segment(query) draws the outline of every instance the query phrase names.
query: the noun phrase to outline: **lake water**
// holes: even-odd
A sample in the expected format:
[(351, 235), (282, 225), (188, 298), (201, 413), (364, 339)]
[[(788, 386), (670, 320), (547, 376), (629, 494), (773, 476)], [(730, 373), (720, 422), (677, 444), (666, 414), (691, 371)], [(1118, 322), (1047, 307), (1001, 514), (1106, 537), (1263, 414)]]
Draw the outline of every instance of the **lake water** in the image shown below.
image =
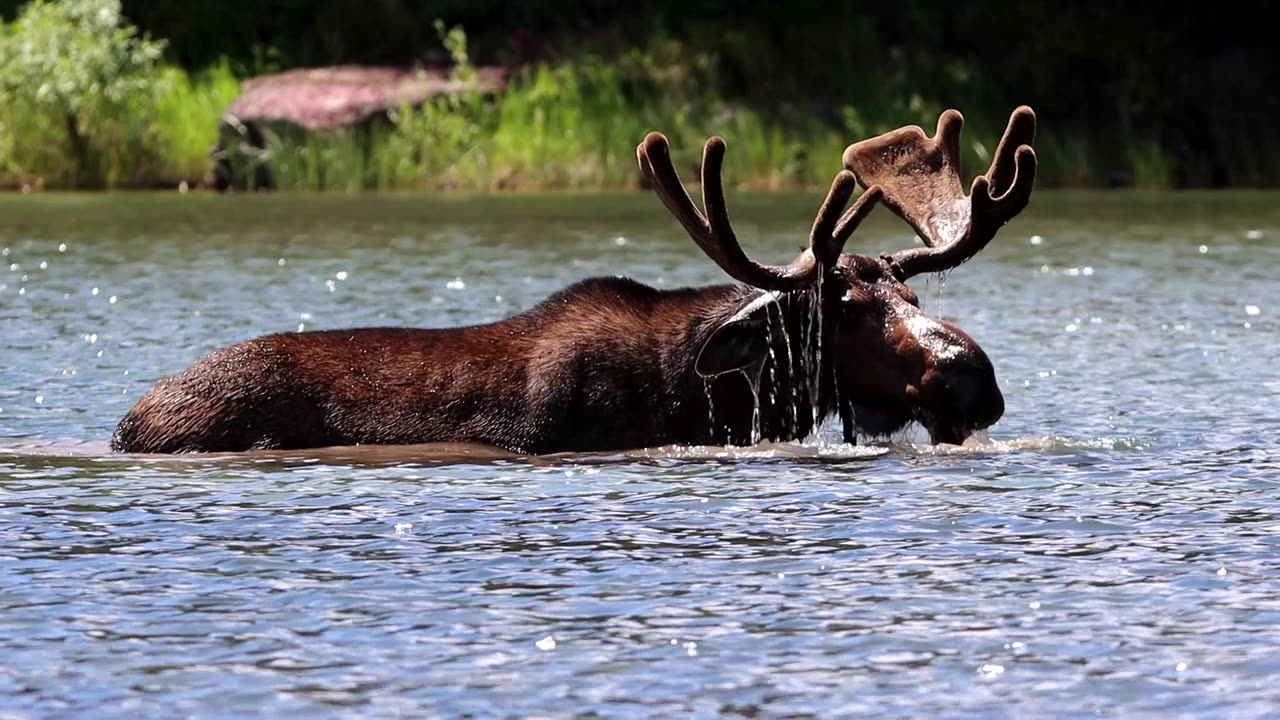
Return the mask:
[[(938, 451), (910, 432), (880, 447), (844, 447), (833, 425), (815, 442), (743, 449), (660, 449), (605, 456), (520, 459), (368, 451), (162, 460), (110, 456), (105, 444), (117, 420), (152, 383), (219, 347), (270, 331), (369, 325), (453, 325), (504, 318), (583, 276), (621, 273), (665, 287), (723, 281), (651, 195), (546, 197), (57, 195), (0, 197), (0, 717), (902, 717), (1266, 717), (1280, 710), (1280, 284), (1280, 194), (1040, 194), (983, 254), (945, 279), (914, 282), (927, 310), (953, 319), (983, 345), (995, 364), (1008, 408), (987, 439)], [(804, 243), (817, 196), (731, 197), (743, 245), (762, 260), (785, 261)], [(868, 254), (911, 245), (909, 230), (881, 209), (849, 246)]]

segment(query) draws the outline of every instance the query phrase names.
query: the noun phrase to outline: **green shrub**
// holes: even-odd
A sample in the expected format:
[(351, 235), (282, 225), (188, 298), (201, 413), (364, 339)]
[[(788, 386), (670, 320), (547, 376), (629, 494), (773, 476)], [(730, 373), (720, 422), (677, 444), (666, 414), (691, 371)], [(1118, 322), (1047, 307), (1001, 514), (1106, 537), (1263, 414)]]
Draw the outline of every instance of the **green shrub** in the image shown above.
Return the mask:
[(73, 186), (134, 184), (145, 181), (157, 158), (140, 163), (135, 160), (147, 154), (156, 126), (153, 110), (156, 98), (166, 91), (169, 75), (157, 71), (163, 43), (139, 36), (135, 28), (123, 22), (119, 0), (36, 0), (25, 6), (15, 21), (0, 30), (0, 99), (17, 140), (9, 143), (3, 165), (15, 174)]

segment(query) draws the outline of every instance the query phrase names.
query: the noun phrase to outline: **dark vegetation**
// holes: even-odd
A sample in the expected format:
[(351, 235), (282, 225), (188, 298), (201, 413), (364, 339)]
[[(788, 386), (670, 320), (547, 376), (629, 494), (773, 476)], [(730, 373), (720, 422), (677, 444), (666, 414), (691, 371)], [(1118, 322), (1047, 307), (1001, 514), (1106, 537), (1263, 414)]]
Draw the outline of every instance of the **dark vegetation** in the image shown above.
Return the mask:
[[(251, 3), (134, 0), (123, 4), (121, 23), (162, 44), (156, 57), (136, 57), (96, 74), (108, 80), (137, 70), (166, 86), (87, 105), (36, 97), (46, 66), (15, 67), (32, 59), (0, 52), (0, 177), (10, 185), (145, 186), (200, 179), (220, 112), (237, 93), (237, 81), (263, 72), (335, 64), (508, 65), (522, 68), (506, 92), (491, 102), (463, 96), (400, 112), (372, 139), (332, 133), (279, 145), (275, 156), (282, 186), (340, 189), (390, 187), (483, 189), (632, 187), (638, 182), (630, 150), (649, 129), (662, 129), (678, 148), (695, 148), (708, 133), (725, 135), (738, 168), (728, 182), (758, 189), (825, 184), (846, 144), (908, 122), (926, 124), (947, 106), (962, 109), (976, 138), (995, 136), (1011, 108), (1029, 103), (1041, 116), (1040, 181), (1047, 186), (1219, 187), (1280, 185), (1280, 142), (1269, 126), (1280, 108), (1275, 28), (1280, 26), (1280, 2), (1261, 0), (1242, 4), (933, 2), (851, 3), (838, 7), (814, 0), (776, 2), (564, 0), (522, 3), (481, 0), (267, 0)], [(25, 3), (0, 0), (9, 43)], [(991, 149), (971, 144), (964, 149), (970, 167), (983, 167)], [(60, 0), (58, 6), (112, 6), (113, 0)], [(57, 37), (56, 19), (45, 21), (47, 37)]]

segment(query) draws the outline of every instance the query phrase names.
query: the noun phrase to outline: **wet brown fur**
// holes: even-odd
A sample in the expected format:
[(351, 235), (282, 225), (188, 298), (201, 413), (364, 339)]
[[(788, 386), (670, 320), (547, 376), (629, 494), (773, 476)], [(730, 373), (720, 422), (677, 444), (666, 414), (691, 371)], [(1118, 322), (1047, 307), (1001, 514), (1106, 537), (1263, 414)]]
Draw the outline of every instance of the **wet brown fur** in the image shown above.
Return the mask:
[[(123, 418), (112, 439), (112, 449), (123, 452), (163, 453), (285, 449), (362, 444), (408, 444), (430, 442), (477, 442), (529, 453), (620, 449), (676, 443), (745, 443), (751, 439), (751, 396), (742, 375), (721, 376), (712, 383), (718, 427), (712, 428), (705, 383), (691, 367), (707, 335), (756, 291), (740, 285), (661, 291), (624, 278), (594, 278), (575, 284), (520, 315), (496, 323), (453, 329), (367, 328), (267, 335), (215, 352), (176, 377), (162, 380)], [(787, 439), (807, 432), (812, 423), (811, 405), (804, 396), (801, 426), (791, 427), (789, 407), (764, 423), (768, 436)], [(766, 395), (777, 380), (764, 378)], [(782, 367), (772, 377), (789, 378)]]

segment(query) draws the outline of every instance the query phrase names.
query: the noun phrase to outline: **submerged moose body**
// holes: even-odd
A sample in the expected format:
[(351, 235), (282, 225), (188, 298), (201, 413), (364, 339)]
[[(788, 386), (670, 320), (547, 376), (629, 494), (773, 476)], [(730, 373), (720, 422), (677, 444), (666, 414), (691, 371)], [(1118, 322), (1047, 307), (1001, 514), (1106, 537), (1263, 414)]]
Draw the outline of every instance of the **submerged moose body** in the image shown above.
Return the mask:
[[(725, 146), (718, 137), (707, 141), (701, 166), (704, 213), (693, 204), (674, 168), (665, 136), (652, 132), (636, 150), (641, 169), (658, 196), (704, 253), (741, 284), (661, 291), (624, 278), (595, 278), (576, 283), (516, 317), (485, 325), (445, 329), (375, 328), (277, 334), (261, 337), (216, 352), (179, 375), (159, 382), (124, 416), (111, 441), (120, 452), (163, 453), (290, 449), (362, 444), (481, 443), (526, 453), (625, 449), (668, 444), (734, 444), (805, 438), (827, 417), (840, 417), (846, 440), (889, 434), (914, 421), (926, 427), (933, 442), (956, 443), (999, 420), (1005, 408), (992, 365), (982, 349), (959, 328), (924, 314), (906, 281), (914, 275), (949, 270), (973, 257), (1027, 204), (1033, 187), (1035, 115), (1024, 106), (1014, 111), (988, 172), (975, 178), (967, 197), (960, 182), (960, 113), (944, 112), (932, 139), (914, 125), (851, 145), (812, 226), (809, 247), (787, 266), (762, 265), (745, 256), (731, 228), (720, 178)], [(882, 204), (908, 222), (925, 246), (873, 257), (842, 252), (846, 241), (876, 204)], [(845, 209), (860, 184), (865, 191)]]

